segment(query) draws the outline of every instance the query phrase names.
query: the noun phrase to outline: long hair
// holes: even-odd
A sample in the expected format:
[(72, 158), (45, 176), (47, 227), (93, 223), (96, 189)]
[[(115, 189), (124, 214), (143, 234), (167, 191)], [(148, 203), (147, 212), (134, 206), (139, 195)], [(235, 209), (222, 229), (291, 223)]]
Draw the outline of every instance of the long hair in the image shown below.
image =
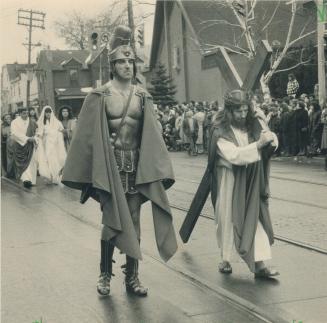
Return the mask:
[[(232, 109), (226, 108), (225, 108), (219, 111), (218, 112), (213, 122), (212, 126), (216, 128), (220, 128), (225, 131), (229, 129), (231, 127), (233, 118), (232, 111)], [(246, 118), (246, 122), (245, 126), (247, 131), (251, 133), (252, 133), (253, 125), (255, 119), (252, 107), (248, 104), (248, 112)]]
[(59, 109), (58, 118), (60, 121), (63, 121), (62, 111), (66, 109), (68, 112), (68, 119), (73, 119), (72, 111), (70, 106), (65, 106), (65, 105), (63, 106)]
[(44, 110), (43, 123), (45, 126), (47, 119), (46, 118), (46, 114), (47, 112), (51, 112), (52, 114), (52, 109), (50, 107), (46, 107)]

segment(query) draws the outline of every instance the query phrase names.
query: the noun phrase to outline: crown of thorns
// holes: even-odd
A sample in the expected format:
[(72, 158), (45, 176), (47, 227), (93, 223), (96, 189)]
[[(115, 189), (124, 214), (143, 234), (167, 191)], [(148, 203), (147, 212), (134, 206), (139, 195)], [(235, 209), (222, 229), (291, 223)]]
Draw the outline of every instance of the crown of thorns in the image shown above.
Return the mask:
[(224, 104), (226, 108), (235, 108), (245, 104), (250, 104), (250, 95), (247, 91), (241, 90), (234, 90), (225, 94), (224, 99)]

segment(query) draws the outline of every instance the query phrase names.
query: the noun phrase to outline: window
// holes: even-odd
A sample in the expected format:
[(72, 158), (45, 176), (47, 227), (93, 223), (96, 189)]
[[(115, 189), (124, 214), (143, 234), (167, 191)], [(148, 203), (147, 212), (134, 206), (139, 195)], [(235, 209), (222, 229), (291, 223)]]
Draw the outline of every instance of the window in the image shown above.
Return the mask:
[(176, 45), (173, 49), (173, 68), (177, 70), (177, 71), (180, 70), (180, 52), (178, 47)]
[(78, 79), (78, 73), (77, 69), (71, 69), (69, 70), (70, 80), (73, 81), (77, 81)]

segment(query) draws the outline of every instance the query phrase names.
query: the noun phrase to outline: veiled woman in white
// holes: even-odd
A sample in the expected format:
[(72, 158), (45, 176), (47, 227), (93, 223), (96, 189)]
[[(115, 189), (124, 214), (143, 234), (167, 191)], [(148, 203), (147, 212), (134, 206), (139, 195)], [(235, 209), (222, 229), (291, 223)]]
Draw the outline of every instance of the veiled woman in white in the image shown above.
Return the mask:
[(38, 125), (37, 135), (39, 139), (39, 142), (37, 154), (39, 171), (40, 175), (45, 178), (50, 182), (55, 184), (59, 184), (62, 170), (66, 159), (66, 153), (63, 134), (64, 129), (62, 124), (55, 116), (51, 107), (49, 106), (45, 106), (42, 111), (37, 123)]

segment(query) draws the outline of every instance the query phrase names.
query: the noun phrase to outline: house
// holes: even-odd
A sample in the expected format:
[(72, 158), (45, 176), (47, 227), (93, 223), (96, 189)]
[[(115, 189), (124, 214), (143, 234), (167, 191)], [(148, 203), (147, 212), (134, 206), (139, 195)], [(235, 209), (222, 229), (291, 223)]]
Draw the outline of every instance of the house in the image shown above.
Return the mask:
[(21, 64), (15, 63), (13, 64), (7, 64), (2, 66), (1, 81), (1, 114), (7, 113), (11, 113), (17, 111), (19, 107), (27, 106), (27, 80), (30, 80), (30, 105), (38, 105), (38, 92), (37, 81), (35, 73), (33, 70), (35, 69), (35, 65), (31, 64), (29, 68), (27, 64)]
[[(226, 46), (230, 57), (243, 80), (249, 68), (249, 61), (245, 54), (246, 39), (238, 26), (238, 21), (231, 8), (226, 5), (226, 1), (192, 1), (182, 0), (166, 1), (158, 0), (156, 5), (150, 64), (151, 73), (155, 71), (155, 66), (160, 62), (165, 65), (177, 88), (176, 99), (180, 102), (193, 100), (197, 101), (201, 100), (210, 101), (217, 100), (220, 104), (227, 87), (217, 64), (217, 46)], [(286, 38), (291, 15), (292, 5), (282, 1), (257, 1), (251, 25), (254, 37), (255, 46), (260, 39), (266, 39), (276, 50), (281, 48)], [(297, 1), (298, 10), (295, 17), (292, 40), (316, 28), (316, 7), (309, 4), (313, 1)], [(315, 33), (298, 41), (294, 46), (304, 46), (315, 41)]]
[(73, 115), (77, 116), (81, 108), (86, 95), (94, 88), (106, 83), (109, 79), (109, 66), (107, 49), (103, 47), (98, 51), (94, 51), (90, 52), (86, 50), (42, 50), (39, 54), (36, 67), (38, 83), (40, 106), (50, 105), (57, 113), (62, 106), (68, 106), (72, 109)]

